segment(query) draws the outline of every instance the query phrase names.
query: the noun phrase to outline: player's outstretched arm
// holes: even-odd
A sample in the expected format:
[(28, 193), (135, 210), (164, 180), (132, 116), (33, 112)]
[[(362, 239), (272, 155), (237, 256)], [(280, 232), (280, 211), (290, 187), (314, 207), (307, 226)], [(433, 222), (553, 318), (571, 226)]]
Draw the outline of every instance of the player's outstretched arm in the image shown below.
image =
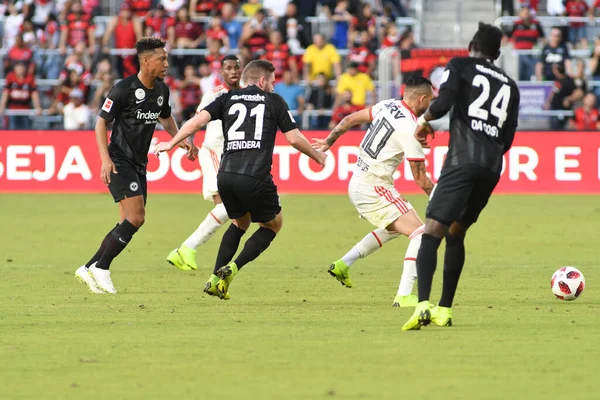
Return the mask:
[(298, 129), (291, 129), (293, 130), (283, 133), (289, 143), (296, 149), (303, 153), (312, 159), (320, 165), (324, 166), (327, 155), (323, 152), (314, 149), (308, 141), (302, 134)]
[[(178, 133), (177, 123), (172, 115), (167, 118), (159, 118), (159, 121), (166, 131), (173, 137)], [(197, 147), (193, 143), (193, 139), (191, 136), (187, 141), (179, 143), (179, 146), (185, 150), (186, 150), (188, 159), (193, 161), (197, 158), (198, 151)]]
[(172, 139), (168, 142), (162, 142), (157, 144), (154, 151), (157, 155), (162, 152), (169, 151), (172, 149), (182, 141), (191, 136), (209, 122), (212, 118), (210, 113), (204, 110), (203, 110), (194, 117), (186, 122)]
[(313, 139), (313, 147), (323, 152), (328, 150), (337, 140), (340, 137), (350, 129), (356, 126), (371, 122), (372, 121), (369, 108), (367, 108), (353, 113), (343, 118), (333, 129), (326, 139)]
[(117, 174), (116, 168), (109, 155), (108, 148), (108, 139), (107, 128), (108, 122), (104, 118), (100, 117), (96, 121), (95, 131), (96, 141), (100, 156), (101, 160), (101, 178), (104, 184), (108, 185), (112, 179), (110, 178), (111, 172)]
[(428, 195), (430, 195), (434, 185), (430, 178), (427, 176), (426, 172), (425, 161), (409, 161), (413, 178), (416, 184)]

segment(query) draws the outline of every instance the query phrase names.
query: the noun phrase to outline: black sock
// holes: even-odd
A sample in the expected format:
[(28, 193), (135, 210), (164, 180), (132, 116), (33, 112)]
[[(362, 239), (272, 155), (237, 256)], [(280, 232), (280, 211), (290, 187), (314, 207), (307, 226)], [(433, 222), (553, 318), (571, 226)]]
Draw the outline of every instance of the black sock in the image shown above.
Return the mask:
[(242, 237), (246, 232), (232, 223), (224, 234), (222, 238), (221, 243), (219, 248), (215, 265), (212, 273), (216, 275), (217, 271), (222, 267), (226, 265), (230, 262), (237, 251), (239, 246), (240, 241)]
[(105, 250), (107, 244), (112, 232), (120, 225), (118, 223), (114, 228), (110, 230), (104, 238), (99, 248), (92, 258), (85, 264), (85, 267), (88, 268), (94, 263), (98, 261), (101, 257)]
[(245, 265), (258, 257), (263, 251), (267, 249), (277, 234), (272, 230), (268, 228), (260, 227), (246, 242), (243, 249), (235, 261), (236, 264), (239, 270)]
[(465, 260), (465, 255), (464, 238), (457, 238), (448, 234), (446, 236), (446, 247), (444, 261), (443, 289), (439, 306), (451, 308)]
[(126, 219), (114, 229), (107, 242), (105, 250), (96, 264), (97, 268), (108, 270), (113, 259), (127, 246), (133, 235), (137, 232), (138, 228), (133, 225)]
[(441, 239), (428, 234), (423, 234), (420, 248), (418, 253), (416, 262), (417, 266), (418, 288), (418, 298), (419, 302), (429, 300), (432, 284), (433, 276), (436, 270), (437, 258), (437, 252), (441, 243)]

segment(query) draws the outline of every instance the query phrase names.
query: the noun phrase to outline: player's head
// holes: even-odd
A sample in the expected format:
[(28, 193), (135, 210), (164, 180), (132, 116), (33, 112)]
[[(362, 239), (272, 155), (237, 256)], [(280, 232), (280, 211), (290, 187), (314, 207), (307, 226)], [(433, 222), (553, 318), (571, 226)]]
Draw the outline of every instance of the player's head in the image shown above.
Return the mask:
[(160, 38), (152, 37), (144, 37), (136, 42), (135, 47), (139, 61), (141, 71), (150, 75), (152, 78), (162, 80), (166, 75), (169, 64), (166, 49), (165, 51), (166, 42)]
[(274, 73), (275, 69), (272, 63), (266, 60), (255, 60), (248, 63), (244, 69), (242, 75), (242, 79), (247, 86), (254, 85), (267, 92), (273, 92), (273, 83), (275, 79)]
[(499, 56), (502, 37), (502, 33), (500, 29), (492, 25), (480, 22), (478, 31), (475, 34), (469, 45), (469, 51), (471, 52), (471, 56), (476, 57), (483, 57), (492, 60), (496, 60)]
[(433, 93), (432, 82), (428, 79), (424, 77), (415, 77), (407, 80), (405, 84), (404, 93), (403, 97), (405, 102), (417, 116), (421, 116), (426, 111), (430, 104), (433, 97)]
[(234, 55), (226, 55), (221, 61), (221, 74), (223, 77), (226, 85), (230, 88), (238, 88), (240, 83), (241, 69), (241, 64), (239, 59)]

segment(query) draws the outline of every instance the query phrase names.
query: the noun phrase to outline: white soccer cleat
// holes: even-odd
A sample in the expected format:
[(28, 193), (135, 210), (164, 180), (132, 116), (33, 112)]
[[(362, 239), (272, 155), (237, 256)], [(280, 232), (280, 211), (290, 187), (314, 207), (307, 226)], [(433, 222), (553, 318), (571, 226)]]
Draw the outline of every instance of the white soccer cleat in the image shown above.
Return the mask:
[(78, 280), (86, 285), (91, 292), (97, 294), (104, 294), (105, 292), (97, 286), (95, 281), (90, 275), (87, 268), (85, 266), (81, 266), (76, 270), (75, 275)]
[(117, 292), (112, 282), (110, 275), (110, 271), (96, 268), (96, 263), (93, 263), (88, 270), (91, 277), (95, 282), (96, 286), (107, 293), (116, 294)]

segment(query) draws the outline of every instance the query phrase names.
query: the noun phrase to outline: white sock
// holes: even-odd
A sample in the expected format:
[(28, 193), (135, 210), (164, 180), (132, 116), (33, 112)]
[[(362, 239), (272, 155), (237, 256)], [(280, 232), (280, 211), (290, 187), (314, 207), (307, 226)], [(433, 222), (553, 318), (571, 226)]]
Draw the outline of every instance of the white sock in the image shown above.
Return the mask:
[(399, 233), (391, 233), (384, 229), (376, 229), (368, 234), (350, 250), (347, 254), (342, 257), (342, 259), (346, 265), (350, 266), (360, 258), (365, 258), (383, 246), (383, 244), (399, 236)]
[(411, 294), (417, 277), (416, 264), (416, 259), (421, 243), (422, 235), (424, 231), (425, 225), (422, 225), (413, 232), (409, 237), (410, 241), (405, 255), (402, 275), (400, 281), (397, 295), (406, 296)]
[(184, 245), (190, 248), (195, 249), (210, 239), (222, 225), (226, 223), (229, 219), (224, 204), (220, 203), (215, 206), (198, 227), (194, 233), (189, 238), (185, 240)]

